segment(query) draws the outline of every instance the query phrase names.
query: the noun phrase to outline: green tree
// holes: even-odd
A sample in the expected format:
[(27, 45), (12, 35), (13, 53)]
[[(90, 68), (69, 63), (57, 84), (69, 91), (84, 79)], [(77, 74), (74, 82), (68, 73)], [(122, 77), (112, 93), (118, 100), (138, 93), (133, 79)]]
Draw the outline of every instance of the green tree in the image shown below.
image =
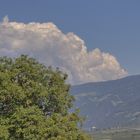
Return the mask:
[(0, 57), (0, 139), (5, 140), (18, 140), (16, 139), (25, 140), (39, 140), (37, 139), (46, 140), (83, 140), (90, 139), (85, 133), (78, 128), (78, 123), (80, 123), (81, 119), (76, 112), (69, 113), (69, 109), (73, 106), (72, 105), (74, 98), (69, 93), (69, 85), (65, 83), (66, 78), (67, 80), (67, 75), (63, 73), (58, 69), (54, 70), (50, 67), (46, 67), (46, 66), (37, 62), (34, 58), (30, 58), (24, 54), (19, 57), (14, 59), (5, 57)]

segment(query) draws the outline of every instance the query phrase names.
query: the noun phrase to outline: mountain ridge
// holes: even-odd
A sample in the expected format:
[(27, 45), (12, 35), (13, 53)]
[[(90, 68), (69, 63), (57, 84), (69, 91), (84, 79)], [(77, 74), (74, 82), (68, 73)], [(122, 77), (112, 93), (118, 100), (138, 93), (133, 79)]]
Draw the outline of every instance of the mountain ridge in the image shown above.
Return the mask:
[(89, 129), (93, 126), (95, 126), (98, 128), (119, 127), (134, 125), (136, 125), (140, 124), (140, 75), (133, 75), (135, 76), (130, 76), (123, 78), (120, 79), (107, 81), (99, 82), (88, 83), (79, 85), (72, 86), (70, 92), (74, 95), (76, 99), (75, 103), (75, 107), (80, 108), (82, 116), (86, 116), (86, 120), (84, 124), (84, 127)]

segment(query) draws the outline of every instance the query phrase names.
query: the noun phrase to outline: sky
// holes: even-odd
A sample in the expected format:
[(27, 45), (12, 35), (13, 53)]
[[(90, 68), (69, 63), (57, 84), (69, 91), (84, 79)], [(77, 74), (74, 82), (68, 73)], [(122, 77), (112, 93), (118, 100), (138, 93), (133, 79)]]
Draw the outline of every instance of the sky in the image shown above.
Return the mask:
[[(125, 69), (129, 75), (140, 74), (140, 54), (139, 56), (140, 50), (140, 1), (138, 0), (86, 0), (72, 0), (68, 1), (64, 0), (41, 0), (37, 1), (33, 0), (23, 0), (25, 1), (14, 0), (10, 1), (6, 0), (0, 0), (0, 15), (1, 21), (5, 16), (9, 16), (9, 22), (15, 21), (17, 24), (13, 26), (15, 26), (19, 23), (23, 23), (26, 25), (31, 22), (38, 23), (46, 23), (51, 22), (56, 28), (52, 27), (56, 32), (60, 31), (64, 34), (57, 34), (60, 36), (67, 37), (70, 43), (66, 45), (70, 46), (71, 43), (74, 48), (76, 38), (75, 35), (78, 35), (80, 44), (83, 40), (82, 48), (86, 47), (87, 50), (84, 53), (80, 51), (79, 59), (81, 59), (83, 55), (88, 55), (81, 61), (89, 61), (87, 65), (87, 69), (94, 67), (88, 77), (91, 75), (98, 75), (98, 76), (87, 79), (86, 82), (95, 81), (108, 80), (122, 77), (126, 75)], [(114, 65), (111, 70), (105, 69), (105, 68), (101, 70), (101, 64), (97, 67), (95, 63), (91, 65), (90, 60), (96, 60), (95, 54), (101, 55), (99, 56), (103, 58), (102, 66), (106, 64), (107, 66), (111, 67), (112, 64), (107, 64), (106, 61), (111, 61)], [(64, 69), (68, 69), (75, 72), (68, 72), (75, 75), (81, 72), (81, 73), (79, 80), (71, 80), (75, 82), (82, 82), (85, 77), (81, 77), (82, 74), (87, 72), (85, 69), (81, 70), (84, 66), (82, 63), (80, 70), (76, 68), (70, 69), (69, 66), (63, 67)], [(21, 33), (21, 29), (15, 29), (9, 32), (10, 26), (6, 29), (1, 30), (1, 37), (5, 31), (12, 33), (17, 32)], [(2, 41), (5, 40), (3, 44), (0, 47), (2, 48), (4, 44), (10, 43), (7, 33)], [(48, 64), (54, 64), (56, 67), (57, 65), (56, 59), (52, 58), (48, 58), (53, 62)], [(57, 49), (52, 49), (59, 52), (52, 56), (55, 57), (55, 55), (61, 55), (65, 58)], [(38, 53), (40, 51), (32, 51), (37, 55), (41, 55), (42, 52)], [(74, 56), (71, 54), (68, 59), (72, 59), (72, 57), (78, 56), (79, 52)], [(53, 46), (58, 45), (57, 41), (53, 39), (52, 41), (56, 42)], [(72, 31), (74, 35), (67, 36)], [(42, 35), (42, 31), (40, 35), (35, 33), (33, 36), (38, 35), (38, 36)], [(24, 40), (29, 40), (24, 35)], [(1, 24), (0, 29), (4, 28)], [(102, 72), (97, 73), (98, 69)], [(94, 53), (92, 57), (91, 55), (92, 51)], [(64, 62), (65, 66), (68, 61)], [(36, 24), (34, 28), (38, 28)], [(64, 45), (62, 42), (58, 44)], [(108, 73), (112, 73), (111, 77)], [(17, 39), (17, 36), (12, 35)], [(47, 43), (52, 44), (49, 42), (45, 42), (43, 43)], [(51, 34), (52, 38), (55, 36)], [(26, 42), (23, 43), (28, 46)], [(72, 36), (74, 39), (71, 41)], [(76, 64), (69, 61), (74, 65)], [(22, 30), (25, 30), (25, 26)], [(19, 51), (21, 53), (23, 49)], [(29, 52), (34, 49), (30, 49)], [(3, 53), (2, 49), (0, 53)], [(45, 48), (44, 50), (49, 51)], [(95, 71), (95, 66), (97, 68)], [(50, 25), (46, 25), (47, 27)], [(8, 47), (12, 48), (11, 46)], [(107, 79), (106, 74), (108, 77)]]

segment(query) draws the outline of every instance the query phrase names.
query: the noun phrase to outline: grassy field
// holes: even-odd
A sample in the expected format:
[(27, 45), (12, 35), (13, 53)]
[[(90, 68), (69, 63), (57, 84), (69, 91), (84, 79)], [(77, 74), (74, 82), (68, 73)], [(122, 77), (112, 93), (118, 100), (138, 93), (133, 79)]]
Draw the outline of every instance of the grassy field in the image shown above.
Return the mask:
[(93, 138), (93, 140), (140, 140), (140, 130), (123, 130), (119, 129), (121, 130), (109, 130), (97, 132), (92, 132)]

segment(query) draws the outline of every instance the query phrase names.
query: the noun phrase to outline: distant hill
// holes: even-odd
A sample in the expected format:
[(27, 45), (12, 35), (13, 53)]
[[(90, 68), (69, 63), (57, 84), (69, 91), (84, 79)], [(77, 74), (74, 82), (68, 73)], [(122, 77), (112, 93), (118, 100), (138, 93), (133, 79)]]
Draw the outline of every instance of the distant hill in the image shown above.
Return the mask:
[(84, 125), (84, 128), (89, 129), (95, 126), (100, 129), (103, 128), (119, 127), (132, 126), (140, 126), (140, 75), (135, 75), (137, 76), (130, 76), (122, 79), (110, 81), (101, 82), (93, 83), (88, 83), (80, 85), (72, 86), (71, 89), (71, 93), (75, 96), (76, 100), (75, 105), (76, 107), (80, 108), (82, 116), (86, 116), (86, 121)]

